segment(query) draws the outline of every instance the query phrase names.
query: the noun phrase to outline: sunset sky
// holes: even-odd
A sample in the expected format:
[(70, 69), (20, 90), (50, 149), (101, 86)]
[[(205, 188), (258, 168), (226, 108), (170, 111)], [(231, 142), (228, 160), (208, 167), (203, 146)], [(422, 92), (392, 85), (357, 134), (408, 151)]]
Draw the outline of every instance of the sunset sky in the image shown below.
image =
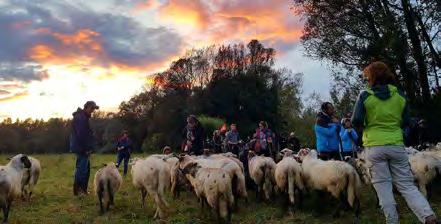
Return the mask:
[(98, 0), (94, 1), (90, 0), (0, 0), (0, 120), (7, 117), (23, 119), (29, 117), (47, 119), (51, 117), (70, 117), (72, 112), (88, 100), (94, 100), (106, 111), (115, 110), (121, 102), (142, 91), (143, 87), (148, 86), (148, 76), (167, 67), (170, 62), (184, 54), (186, 49), (214, 44), (247, 42), (254, 38), (277, 50), (277, 66), (304, 73), (304, 95), (317, 91), (326, 97), (330, 86), (329, 72), (324, 64), (305, 57), (299, 41), (302, 31), (302, 22), (290, 9), (289, 0)]

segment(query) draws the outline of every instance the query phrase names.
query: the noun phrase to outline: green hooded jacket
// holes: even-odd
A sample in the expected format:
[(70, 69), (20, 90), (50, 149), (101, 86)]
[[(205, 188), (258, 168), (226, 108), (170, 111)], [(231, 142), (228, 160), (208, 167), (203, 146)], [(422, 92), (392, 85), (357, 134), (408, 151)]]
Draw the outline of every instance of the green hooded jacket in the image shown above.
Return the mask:
[(409, 113), (407, 102), (402, 92), (392, 85), (378, 85), (361, 92), (356, 103), (352, 119), (353, 126), (363, 128), (363, 145), (367, 147), (389, 145), (404, 145), (402, 128), (408, 123)]

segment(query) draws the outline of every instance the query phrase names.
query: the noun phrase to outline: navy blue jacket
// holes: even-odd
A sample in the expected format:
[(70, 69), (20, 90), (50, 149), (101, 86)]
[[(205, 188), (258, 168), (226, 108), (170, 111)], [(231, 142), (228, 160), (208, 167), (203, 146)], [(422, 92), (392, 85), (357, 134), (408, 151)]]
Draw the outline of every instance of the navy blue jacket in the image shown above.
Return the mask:
[(73, 113), (72, 132), (70, 142), (70, 146), (71, 152), (78, 153), (84, 153), (94, 150), (95, 146), (95, 139), (92, 131), (90, 127), (89, 122), (90, 116), (82, 109), (78, 108), (76, 112)]

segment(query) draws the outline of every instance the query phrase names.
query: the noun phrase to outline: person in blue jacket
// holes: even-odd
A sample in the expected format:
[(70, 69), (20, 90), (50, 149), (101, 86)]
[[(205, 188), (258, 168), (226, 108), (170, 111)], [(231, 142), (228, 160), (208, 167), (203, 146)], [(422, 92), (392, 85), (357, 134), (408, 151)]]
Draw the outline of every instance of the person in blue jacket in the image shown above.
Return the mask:
[(340, 141), (339, 136), (340, 127), (338, 119), (335, 117), (335, 110), (333, 106), (330, 102), (326, 102), (321, 105), (321, 111), (317, 114), (316, 123), (314, 127), (316, 136), (317, 148), (319, 158), (326, 160), (334, 159), (335, 160), (340, 160), (341, 156), (339, 152)]
[(123, 160), (124, 160), (124, 169), (123, 173), (125, 177), (126, 176), (128, 168), (129, 158), (130, 160), (130, 155), (133, 149), (132, 144), (133, 146), (133, 143), (131, 139), (130, 139), (128, 135), (128, 131), (124, 130), (122, 135), (119, 139), (117, 143), (117, 159), (116, 166), (118, 169), (120, 165)]
[(72, 130), (70, 141), (70, 151), (76, 154), (76, 162), (74, 178), (73, 192), (75, 196), (79, 195), (81, 193), (87, 194), (88, 183), (90, 175), (90, 155), (95, 148), (96, 141), (91, 128), (90, 127), (89, 120), (93, 112), (99, 108), (94, 101), (87, 101), (84, 106), (83, 109), (79, 108), (73, 113)]
[(358, 136), (356, 131), (352, 128), (352, 124), (350, 119), (348, 118), (344, 118), (346, 119), (342, 119), (342, 127), (340, 132), (340, 136), (342, 144), (342, 157), (345, 158), (346, 156), (355, 157), (356, 149), (356, 144), (358, 140)]

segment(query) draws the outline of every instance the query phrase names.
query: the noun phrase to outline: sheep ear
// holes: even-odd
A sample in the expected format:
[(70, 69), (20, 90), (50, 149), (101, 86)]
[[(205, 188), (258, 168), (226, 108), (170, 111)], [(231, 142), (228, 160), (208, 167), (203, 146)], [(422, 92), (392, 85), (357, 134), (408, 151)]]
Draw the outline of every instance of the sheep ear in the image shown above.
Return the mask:
[(105, 167), (108, 165), (106, 163), (102, 163), (102, 166)]
[(11, 157), (9, 157), (5, 160), (9, 161), (13, 158)]

